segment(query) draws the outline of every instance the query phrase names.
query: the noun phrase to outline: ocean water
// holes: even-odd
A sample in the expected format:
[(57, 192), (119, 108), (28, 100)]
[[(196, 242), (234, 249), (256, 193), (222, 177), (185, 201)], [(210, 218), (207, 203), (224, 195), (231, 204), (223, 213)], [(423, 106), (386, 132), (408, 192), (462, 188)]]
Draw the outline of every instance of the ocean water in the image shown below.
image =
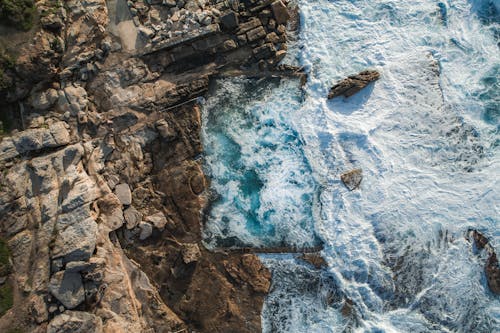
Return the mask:
[[(262, 324), (265, 332), (500, 332), (500, 299), (488, 290), (483, 271), (486, 255), (474, 252), (464, 236), (469, 228), (478, 229), (488, 237), (496, 251), (500, 251), (499, 207), (500, 141), (500, 19), (497, 1), (354, 1), (300, 0), (301, 31), (295, 48), (297, 61), (308, 70), (309, 80), (303, 90), (293, 81), (272, 82), (237, 79), (218, 82), (203, 111), (207, 172), (212, 180), (213, 203), (205, 220), (205, 242), (209, 247), (230, 246), (323, 245), (322, 253), (329, 267), (318, 271), (291, 255), (262, 255), (262, 260), (273, 272), (273, 287), (264, 305)], [(368, 68), (377, 69), (382, 78), (353, 97), (327, 100), (328, 89), (339, 79)], [(363, 180), (360, 189), (349, 192), (340, 181), (340, 173), (355, 168), (363, 169)]]

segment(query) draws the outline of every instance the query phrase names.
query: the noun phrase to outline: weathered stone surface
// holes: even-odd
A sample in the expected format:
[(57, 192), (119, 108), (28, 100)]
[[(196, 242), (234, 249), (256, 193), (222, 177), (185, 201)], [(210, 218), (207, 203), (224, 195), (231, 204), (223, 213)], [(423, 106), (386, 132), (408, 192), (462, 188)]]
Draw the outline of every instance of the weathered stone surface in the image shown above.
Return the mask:
[(182, 257), (185, 264), (189, 264), (189, 263), (198, 261), (201, 255), (200, 249), (196, 243), (191, 243), (193, 244), (184, 244), (182, 250)]
[(127, 229), (132, 229), (138, 225), (142, 220), (142, 214), (136, 209), (132, 206), (130, 206), (125, 210), (123, 214), (126, 222), (126, 225)]
[(167, 224), (168, 223), (167, 219), (163, 213), (161, 212), (158, 212), (145, 218), (146, 221), (151, 223), (154, 227), (160, 230), (163, 230)]
[(77, 311), (67, 311), (53, 318), (47, 328), (47, 333), (102, 333), (103, 331), (102, 319), (93, 314), (87, 312)]
[(380, 78), (380, 74), (376, 71), (371, 70), (367, 70), (359, 73), (360, 74), (350, 76), (347, 78), (334, 85), (330, 90), (328, 97), (330, 99), (340, 96), (349, 97), (360, 91), (372, 82), (377, 80)]
[(290, 15), (286, 6), (281, 0), (279, 0), (272, 3), (271, 6), (275, 19), (278, 24), (283, 24), (287, 22), (290, 17)]
[(58, 94), (56, 90), (51, 88), (45, 91), (37, 93), (32, 99), (31, 103), (32, 107), (38, 110), (45, 110), (51, 107), (56, 102), (58, 98)]
[(120, 201), (123, 205), (130, 205), (132, 202), (132, 197), (130, 188), (128, 184), (122, 184), (124, 183), (116, 185), (115, 190), (114, 190), (116, 195)]
[(68, 226), (67, 222), (58, 223), (62, 229), (61, 228), (57, 234), (52, 251), (52, 257), (54, 258), (63, 257), (64, 262), (88, 260), (92, 254), (95, 248), (96, 242), (97, 225), (93, 219), (89, 217), (81, 221), (76, 221)]
[(140, 240), (144, 240), (148, 238), (152, 235), (153, 230), (153, 226), (149, 223), (144, 222), (140, 222), (139, 224), (140, 232), (139, 238)]
[(60, 147), (69, 144), (70, 140), (70, 136), (68, 131), (64, 122), (57, 122), (50, 125), (46, 128), (29, 129), (9, 137), (4, 138), (0, 143), (0, 161), (4, 160), (8, 160), (21, 155), (32, 152), (36, 152), (44, 149)]
[(157, 122), (156, 123), (156, 127), (158, 131), (160, 134), (160, 136), (168, 141), (172, 141), (173, 140), (177, 137), (177, 133), (173, 127), (169, 125), (167, 121), (163, 119), (162, 119)]
[(82, 303), (85, 299), (85, 293), (81, 276), (79, 273), (68, 272), (64, 271), (61, 271), (54, 274), (53, 275), (50, 280), (49, 289), (50, 293), (60, 301), (66, 308), (71, 309), (75, 308)]
[(359, 187), (363, 178), (361, 169), (355, 169), (350, 171), (346, 172), (341, 175), (341, 179), (345, 186), (351, 191)]
[(256, 292), (263, 293), (269, 292), (271, 275), (269, 271), (263, 266), (255, 255), (251, 254), (247, 254), (242, 256), (240, 264), (236, 264), (229, 261), (224, 261), (224, 266), (226, 270), (233, 278), (241, 283), (249, 283)]
[(500, 295), (500, 268), (498, 260), (495, 253), (491, 253), (487, 261), (485, 268), (485, 273), (490, 290), (495, 294)]
[(70, 112), (71, 115), (76, 116), (80, 112), (84, 112), (87, 110), (88, 100), (88, 96), (86, 90), (82, 87), (78, 85), (70, 85), (59, 92), (58, 104), (58, 108), (63, 112)]
[(238, 15), (233, 11), (228, 11), (228, 12), (221, 15), (220, 20), (221, 23), (224, 28), (228, 30), (232, 30), (234, 29), (238, 26), (239, 22)]
[(247, 39), (249, 42), (253, 42), (260, 39), (264, 38), (266, 36), (266, 32), (264, 28), (261, 26), (251, 30), (246, 33)]
[(255, 58), (260, 60), (261, 59), (267, 58), (273, 55), (276, 51), (276, 50), (273, 44), (269, 43), (267, 43), (254, 49), (253, 52)]

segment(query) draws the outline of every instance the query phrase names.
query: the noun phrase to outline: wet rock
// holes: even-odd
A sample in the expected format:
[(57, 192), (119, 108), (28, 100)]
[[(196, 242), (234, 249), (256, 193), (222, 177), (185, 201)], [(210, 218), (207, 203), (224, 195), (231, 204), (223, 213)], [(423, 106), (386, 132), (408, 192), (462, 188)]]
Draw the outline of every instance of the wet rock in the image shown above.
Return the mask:
[(327, 99), (331, 99), (339, 96), (350, 97), (364, 88), (370, 83), (379, 79), (380, 75), (377, 71), (371, 70), (366, 70), (368, 71), (363, 71), (358, 74), (350, 76), (336, 84), (331, 88)]
[(51, 107), (58, 99), (58, 94), (56, 90), (51, 88), (46, 91), (41, 92), (35, 95), (34, 96), (31, 102), (31, 104), (34, 109), (41, 110), (45, 110)]
[(93, 314), (87, 312), (75, 311), (67, 311), (61, 314), (60, 314), (52, 319), (47, 328), (47, 333), (102, 333), (103, 331), (102, 319)]
[(228, 11), (230, 12), (225, 13), (220, 16), (220, 22), (223, 28), (227, 30), (231, 30), (236, 29), (239, 23), (238, 15), (233, 11)]
[(304, 253), (300, 258), (305, 261), (313, 265), (315, 268), (320, 269), (326, 267), (327, 267), (327, 263), (320, 253)]
[(72, 309), (76, 307), (82, 303), (85, 299), (85, 294), (81, 276), (79, 273), (74, 273), (63, 271), (61, 271), (56, 273), (51, 277), (49, 285), (49, 290), (51, 294), (55, 297), (68, 309)]
[(124, 216), (126, 223), (127, 230), (128, 229), (132, 229), (137, 226), (142, 219), (142, 214), (136, 209), (132, 206), (129, 206), (124, 212)]
[(361, 183), (363, 177), (362, 176), (362, 170), (360, 169), (355, 169), (350, 171), (346, 172), (341, 175), (341, 179), (345, 186), (351, 191), (357, 188), (358, 188)]
[(124, 205), (130, 205), (132, 202), (132, 196), (130, 188), (128, 184), (121, 183), (123, 184), (117, 184), (114, 191), (120, 202)]
[(500, 268), (498, 260), (495, 253), (491, 253), (487, 261), (485, 268), (485, 273), (487, 280), (488, 285), (491, 291), (496, 294), (500, 296)]
[(278, 24), (283, 24), (287, 22), (290, 17), (291, 17), (285, 4), (280, 0), (278, 0), (271, 4), (271, 6), (275, 19)]

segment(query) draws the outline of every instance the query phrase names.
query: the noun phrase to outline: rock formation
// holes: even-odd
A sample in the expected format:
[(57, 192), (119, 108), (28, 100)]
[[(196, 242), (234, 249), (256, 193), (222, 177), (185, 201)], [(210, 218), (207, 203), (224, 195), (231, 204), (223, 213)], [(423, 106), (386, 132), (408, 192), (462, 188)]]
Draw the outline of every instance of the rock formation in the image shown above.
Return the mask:
[(500, 296), (500, 267), (495, 250), (489, 243), (489, 239), (480, 232), (476, 230), (469, 230), (467, 237), (470, 240), (472, 240), (475, 246), (478, 251), (486, 251), (488, 258), (485, 264), (484, 270), (488, 286), (492, 293)]
[(354, 169), (341, 174), (341, 180), (347, 188), (351, 191), (352, 191), (359, 187), (363, 178), (361, 169)]
[(200, 213), (207, 201), (205, 194), (207, 183), (198, 158), (202, 151), (200, 136), (201, 120), (197, 98), (206, 92), (211, 78), (217, 75), (257, 73), (261, 76), (279, 74), (302, 76), (296, 68), (277, 66), (286, 53), (286, 22), (290, 16), (284, 2), (263, 0), (233, 1), (178, 0), (150, 1), (99, 0), (65, 1), (37, 0), (35, 4), (41, 23), (33, 29), (27, 43), (22, 44), (14, 67), (8, 67), (9, 85), (0, 91), (1, 100), (12, 122), (10, 134), (0, 138), (0, 239), (6, 242), (12, 267), (0, 276), (12, 291), (13, 307), (0, 318), (0, 332), (16, 328), (29, 332), (260, 332), (260, 314), (265, 294), (269, 291), (271, 275), (254, 254), (208, 252), (201, 243)]
[(350, 76), (342, 80), (333, 86), (330, 90), (328, 95), (328, 99), (332, 99), (339, 96), (350, 97), (364, 88), (370, 83), (379, 79), (380, 75), (377, 71), (371, 70), (366, 70), (368, 71), (363, 71), (355, 75)]

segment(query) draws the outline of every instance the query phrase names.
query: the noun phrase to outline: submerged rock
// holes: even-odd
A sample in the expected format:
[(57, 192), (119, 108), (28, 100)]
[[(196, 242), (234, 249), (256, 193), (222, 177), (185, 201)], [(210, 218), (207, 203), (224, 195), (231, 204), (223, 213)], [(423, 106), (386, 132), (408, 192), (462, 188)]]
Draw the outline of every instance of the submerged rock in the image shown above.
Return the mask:
[(327, 99), (331, 99), (339, 96), (350, 97), (364, 88), (370, 83), (379, 79), (380, 75), (378, 71), (372, 70), (366, 70), (368, 71), (363, 71), (358, 74), (350, 76), (336, 84), (331, 88)]
[(355, 169), (350, 171), (346, 172), (341, 175), (341, 179), (345, 186), (351, 191), (359, 187), (363, 177), (362, 174), (362, 170), (360, 169)]

